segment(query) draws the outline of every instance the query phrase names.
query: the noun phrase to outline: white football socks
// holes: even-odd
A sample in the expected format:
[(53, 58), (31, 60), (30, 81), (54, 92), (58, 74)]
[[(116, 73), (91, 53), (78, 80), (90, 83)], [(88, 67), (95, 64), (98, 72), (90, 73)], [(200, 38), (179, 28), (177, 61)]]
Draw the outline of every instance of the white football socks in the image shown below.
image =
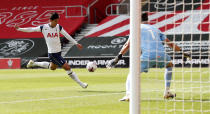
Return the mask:
[(126, 84), (126, 95), (130, 95), (130, 72), (127, 77)]
[(37, 66), (48, 69), (50, 64), (49, 62), (34, 62), (34, 66)]
[(168, 92), (170, 89), (171, 82), (172, 76), (172, 67), (169, 67), (165, 69), (164, 80), (165, 78), (165, 92)]
[(83, 85), (83, 82), (81, 82), (77, 75), (76, 76), (76, 72), (75, 74), (71, 69), (67, 71), (67, 73), (69, 76), (70, 77), (81, 86)]

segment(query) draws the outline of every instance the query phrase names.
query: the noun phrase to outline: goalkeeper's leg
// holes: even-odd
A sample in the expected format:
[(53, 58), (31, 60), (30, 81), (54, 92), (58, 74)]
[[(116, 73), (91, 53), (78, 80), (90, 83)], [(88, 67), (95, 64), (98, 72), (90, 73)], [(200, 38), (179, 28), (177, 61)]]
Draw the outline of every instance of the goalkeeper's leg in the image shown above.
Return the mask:
[[(130, 72), (127, 77), (126, 84), (126, 95), (121, 99), (119, 100), (122, 101), (129, 101), (130, 99), (130, 88), (131, 90), (130, 85), (130, 79), (131, 81), (130, 77), (131, 79)], [(148, 72), (148, 66), (149, 68), (148, 64), (148, 61), (141, 61), (141, 72)]]
[(176, 94), (172, 94), (170, 91), (170, 88), (172, 76), (172, 68), (173, 64), (170, 62), (167, 66), (165, 70), (164, 78), (165, 80), (165, 87), (164, 98), (167, 99), (176, 97)]
[(126, 95), (121, 99), (119, 100), (122, 101), (129, 101), (130, 99), (130, 72), (127, 77), (126, 84)]

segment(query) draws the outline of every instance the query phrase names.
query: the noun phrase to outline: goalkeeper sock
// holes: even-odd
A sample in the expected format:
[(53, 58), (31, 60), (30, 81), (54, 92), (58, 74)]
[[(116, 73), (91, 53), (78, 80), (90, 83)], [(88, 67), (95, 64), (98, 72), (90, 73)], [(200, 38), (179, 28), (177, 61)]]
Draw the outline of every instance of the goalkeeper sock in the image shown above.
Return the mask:
[(169, 67), (165, 69), (165, 75), (164, 73), (165, 83), (165, 91), (169, 91), (170, 90), (170, 86), (172, 77), (172, 67)]
[(43, 68), (47, 68), (48, 70), (50, 63), (48, 62), (34, 62), (34, 66), (38, 66)]
[(80, 85), (84, 84), (80, 81), (80, 80), (76, 74), (77, 73), (74, 73), (71, 69), (67, 71), (67, 73), (69, 76), (71, 78)]
[(130, 72), (127, 77), (126, 84), (126, 95), (130, 95)]

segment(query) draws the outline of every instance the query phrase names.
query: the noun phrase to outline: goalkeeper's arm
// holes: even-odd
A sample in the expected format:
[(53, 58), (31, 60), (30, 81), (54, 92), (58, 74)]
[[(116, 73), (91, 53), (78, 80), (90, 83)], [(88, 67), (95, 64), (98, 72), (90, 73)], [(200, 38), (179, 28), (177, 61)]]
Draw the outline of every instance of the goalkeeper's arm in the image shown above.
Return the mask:
[(111, 68), (115, 66), (118, 62), (121, 58), (122, 60), (122, 57), (128, 50), (130, 46), (130, 39), (127, 40), (127, 41), (123, 46), (120, 52), (119, 53), (114, 59), (110, 60), (106, 66), (107, 68)]
[(183, 53), (180, 47), (173, 43), (168, 39), (166, 37), (165, 42), (166, 44), (175, 51), (177, 52), (181, 52), (184, 56), (184, 57), (191, 58), (191, 55), (188, 53)]
[(127, 41), (123, 46), (120, 52), (118, 53), (123, 55), (129, 50), (130, 44), (130, 39), (127, 40)]

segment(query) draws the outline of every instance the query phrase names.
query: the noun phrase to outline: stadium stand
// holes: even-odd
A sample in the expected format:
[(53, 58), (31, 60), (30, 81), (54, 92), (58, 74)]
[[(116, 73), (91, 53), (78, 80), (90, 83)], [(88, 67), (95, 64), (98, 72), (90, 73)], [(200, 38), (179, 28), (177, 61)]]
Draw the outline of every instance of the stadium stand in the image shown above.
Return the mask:
[(129, 16), (124, 15), (120, 15), (118, 16), (109, 16), (100, 23), (95, 28), (89, 32), (88, 33), (85, 37), (96, 37), (113, 36), (125, 36), (129, 34), (127, 31), (129, 31)]
[[(175, 34), (181, 34), (183, 28), (185, 34), (193, 33), (194, 34), (199, 33), (201, 30), (204, 34), (205, 33), (209, 32), (209, 15), (208, 13), (210, 8), (209, 4), (204, 4), (210, 1), (209, 0), (205, 0), (203, 5), (195, 5), (190, 7), (182, 7), (177, 7), (177, 8), (176, 12), (170, 11), (170, 10), (166, 12), (155, 12), (154, 13), (155, 9), (151, 9), (149, 13), (149, 23), (157, 27), (163, 32), (166, 34), (171, 34), (175, 32), (177, 33)], [(112, 15), (107, 17), (98, 24), (94, 29), (87, 33), (85, 37), (100, 37), (121, 36), (125, 36), (129, 35), (129, 16), (125, 15)], [(191, 20), (193, 20), (193, 23), (198, 23), (197, 27), (194, 27), (193, 30), (187, 29), (189, 25)], [(142, 8), (146, 11), (148, 11), (148, 5), (146, 5)], [(202, 11), (202, 16), (200, 17), (198, 12), (199, 12)], [(195, 9), (191, 10), (192, 7)]]
[[(150, 2), (145, 1), (143, 4), (142, 10), (148, 12), (149, 16), (149, 23), (155, 26), (161, 30), (165, 34), (166, 34), (169, 39), (175, 42), (180, 46), (183, 47), (183, 51), (192, 51), (193, 48), (193, 52), (199, 52), (199, 50), (202, 50), (202, 54), (198, 53), (192, 53), (196, 56), (193, 56), (194, 60), (202, 62), (203, 67), (204, 66), (208, 65), (201, 61), (205, 61), (209, 58), (206, 58), (208, 54), (208, 44), (205, 42), (209, 40), (209, 29), (210, 24), (209, 19), (209, 11), (210, 7), (209, 5), (210, 1), (208, 0), (199, 1), (194, 1), (192, 5), (191, 1), (183, 1), (184, 3), (178, 5), (177, 4), (175, 8), (171, 6), (160, 5), (158, 11), (155, 5), (157, 1), (155, 0), (150, 0)], [(120, 49), (119, 47), (124, 43), (122, 39), (126, 38), (129, 34), (129, 14), (125, 15), (120, 15), (113, 11), (113, 14), (108, 16), (99, 23), (98, 23), (96, 27), (89, 31), (85, 36), (86, 38), (81, 40), (81, 43), (85, 43), (85, 44), (89, 43), (91, 46), (86, 45), (84, 52), (82, 51), (80, 55), (85, 56), (85, 54), (89, 56), (96, 57), (110, 57), (115, 56)], [(74, 48), (70, 48), (72, 49), (67, 52), (66, 56), (75, 56), (75, 57), (79, 56), (78, 51)], [(114, 39), (119, 40), (119, 45), (112, 44)], [(180, 55), (176, 55), (177, 58), (174, 60), (180, 60)], [(167, 52), (171, 52), (171, 51), (170, 48), (166, 47)], [(192, 65), (198, 66), (198, 63)], [(101, 44), (100, 41), (104, 42), (104, 44)], [(200, 60), (197, 58), (203, 58)], [(168, 53), (171, 54), (173, 57), (172, 53)], [(178, 62), (177, 64), (181, 65)], [(167, 2), (173, 2), (172, 1)], [(190, 43), (191, 41), (192, 45)], [(192, 48), (189, 47), (192, 46)], [(126, 11), (121, 11), (124, 12)]]
[[(93, 42), (97, 43), (100, 41), (92, 41), (85, 38), (107, 38), (106, 45), (98, 45), (99, 47), (104, 49), (107, 48), (106, 52), (110, 52), (105, 54), (103, 51), (94, 51), (98, 53), (88, 53), (87, 56), (113, 56), (117, 53), (111, 53), (110, 49), (111, 51), (113, 45), (109, 45), (111, 41), (117, 38), (126, 38), (129, 34), (129, 14), (125, 15), (119, 15), (121, 12), (128, 13), (129, 8), (126, 7), (129, 6), (129, 0), (111, 0), (107, 1), (101, 0), (75, 0), (63, 1), (55, 0), (51, 2), (36, 0), (29, 2), (25, 0), (21, 0), (17, 3), (12, 0), (2, 2), (0, 10), (0, 28), (1, 26), (0, 40), (1, 44), (0, 47), (4, 47), (8, 48), (10, 43), (14, 45), (19, 43), (19, 47), (16, 45), (15, 49), (20, 48), (24, 43), (28, 44), (21, 50), (28, 51), (23, 53), (18, 51), (14, 51), (18, 53), (6, 52), (4, 49), (6, 48), (1, 48), (0, 57), (38, 57), (47, 56), (46, 48), (43, 37), (41, 33), (24, 33), (15, 31), (13, 27), (16, 24), (23, 27), (37, 26), (48, 22), (48, 18), (50, 13), (55, 11), (59, 13), (61, 18), (59, 23), (65, 28), (68, 33), (75, 36), (76, 40), (86, 43)], [(176, 11), (172, 11), (174, 10), (169, 8), (160, 8), (158, 12), (154, 6), (155, 0), (150, 0), (150, 4), (144, 0), (143, 7), (143, 11), (147, 11), (149, 14), (150, 24), (154, 25), (167, 35), (171, 39), (179, 39), (183, 36), (187, 38), (195, 38), (195, 36), (200, 36), (205, 39), (205, 36), (208, 36), (209, 30), (209, 4), (204, 4), (209, 2), (209, 0), (203, 0), (203, 6), (200, 1), (195, 2), (195, 4), (191, 5), (177, 5)], [(69, 43), (65, 45), (65, 54), (64, 52), (65, 57), (74, 56), (74, 57), (78, 56), (78, 50), (74, 50), (74, 46), (70, 51), (69, 49), (73, 46)], [(188, 29), (191, 20), (193, 23), (197, 23), (196, 28)], [(36, 51), (41, 47), (43, 51)], [(81, 52), (82, 56), (86, 56), (84, 52)], [(96, 27), (91, 24), (98, 23)], [(125, 4), (126, 8), (120, 6)], [(62, 42), (67, 43), (66, 40), (62, 40)], [(117, 12), (117, 6), (119, 5), (118, 10)], [(118, 46), (122, 45), (123, 41)], [(76, 33), (80, 31), (80, 34)]]
[[(88, 24), (99, 22), (106, 17), (105, 9), (108, 4), (114, 3), (118, 3), (123, 0), (111, 0), (107, 1), (101, 0), (67, 0), (63, 1), (57, 0), (50, 1), (35, 0), (31, 1), (23, 0), (16, 1), (12, 0), (8, 0), (6, 1), (2, 1), (0, 5), (0, 26), (1, 30), (0, 35), (0, 57), (3, 58), (7, 57), (12, 58), (12, 57), (31, 58), (43, 57), (47, 56), (47, 49), (43, 37), (41, 33), (26, 33), (18, 32), (14, 29), (14, 25), (17, 25), (21, 27), (33, 27), (41, 25), (49, 22), (50, 13), (55, 12), (59, 13), (60, 17), (59, 24), (63, 26), (67, 32), (73, 36), (77, 36), (76, 34), (81, 31), (86, 23), (90, 23)], [(61, 42), (64, 43), (68, 43), (66, 39), (62, 37)], [(66, 46), (72, 47), (67, 44)], [(78, 40), (80, 39), (75, 39)]]
[[(65, 1), (55, 0), (50, 2), (46, 1), (35, 0), (29, 2), (25, 0), (20, 0), (16, 2), (12, 0), (8, 0), (10, 1), (5, 1), (0, 5), (1, 7), (0, 21), (1, 33), (0, 38), (2, 39), (9, 38), (13, 39), (20, 38), (39, 38), (43, 36), (39, 33), (36, 33), (24, 34), (20, 32), (15, 31), (12, 27), (16, 24), (22, 27), (24, 27), (37, 26), (48, 22), (48, 20), (49, 14), (56, 11), (57, 12), (61, 15), (61, 19), (59, 23), (66, 29), (66, 31), (72, 35), (79, 29), (86, 20), (87, 12), (85, 8), (90, 6), (88, 5), (94, 5), (90, 8), (90, 12), (97, 10), (97, 11), (94, 15), (94, 13), (89, 13), (92, 15), (96, 16), (101, 19), (93, 19), (90, 21), (95, 21), (93, 20), (99, 21), (105, 17), (105, 11), (103, 11), (105, 8), (107, 4), (113, 3), (117, 3), (120, 1), (118, 0), (112, 0), (105, 2), (102, 0), (73, 0)], [(98, 15), (100, 14), (101, 16)]]
[(1, 22), (0, 26), (2, 31), (0, 37), (1, 38), (29, 38), (39, 38), (43, 36), (39, 33), (36, 33), (24, 34), (20, 32), (15, 31), (12, 27), (16, 24), (22, 27), (31, 27), (40, 25), (46, 23), (48, 23), (48, 20), (49, 14), (56, 11), (60, 14), (61, 19), (59, 23), (65, 28), (68, 33), (73, 34), (75, 33), (77, 29), (81, 27), (81, 26), (85, 21), (85, 16), (76, 17), (72, 17), (66, 18), (66, 9), (71, 11), (75, 14), (80, 14), (81, 11), (76, 8), (71, 7), (71, 8), (65, 7), (67, 6), (80, 5), (84, 4), (86, 7), (86, 2), (82, 3), (84, 2), (81, 0), (76, 1), (78, 2), (61, 2), (57, 0), (54, 1), (49, 3), (45, 1), (38, 1), (38, 0), (31, 2), (26, 2), (25, 0), (21, 0), (17, 3), (14, 3), (14, 1), (8, 2), (4, 2), (1, 5), (2, 12), (1, 13)]

